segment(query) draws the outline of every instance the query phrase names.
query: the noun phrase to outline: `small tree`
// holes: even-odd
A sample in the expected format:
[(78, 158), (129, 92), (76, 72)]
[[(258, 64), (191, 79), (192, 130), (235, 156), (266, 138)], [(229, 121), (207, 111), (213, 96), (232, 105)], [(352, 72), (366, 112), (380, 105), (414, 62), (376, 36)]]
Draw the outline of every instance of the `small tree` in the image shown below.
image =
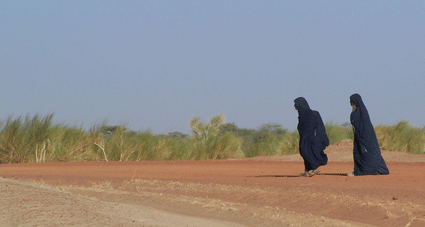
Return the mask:
[(93, 144), (100, 148), (103, 153), (105, 161), (109, 162), (108, 161), (108, 160), (105, 148), (105, 137), (101, 130), (103, 125), (98, 125), (92, 127), (89, 132), (90, 137)]
[(241, 149), (241, 140), (233, 134), (229, 132), (224, 134), (220, 134), (220, 127), (224, 122), (225, 117), (221, 114), (220, 114), (210, 119), (209, 123), (206, 124), (201, 121), (199, 117), (195, 117), (190, 121), (189, 126), (191, 127), (192, 131), (191, 137), (193, 146), (191, 156), (194, 159), (220, 159), (241, 157), (242, 154)]

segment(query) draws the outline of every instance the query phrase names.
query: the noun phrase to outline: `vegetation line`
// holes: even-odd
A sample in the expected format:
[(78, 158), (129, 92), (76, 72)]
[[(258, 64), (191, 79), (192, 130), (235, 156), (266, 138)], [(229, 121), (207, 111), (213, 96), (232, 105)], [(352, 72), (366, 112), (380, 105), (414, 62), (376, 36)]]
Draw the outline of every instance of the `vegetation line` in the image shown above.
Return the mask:
[[(263, 124), (257, 129), (250, 129), (240, 128), (233, 123), (226, 123), (223, 115), (215, 116), (205, 123), (195, 116), (189, 123), (192, 131), (189, 135), (178, 132), (171, 132), (166, 135), (154, 135), (149, 130), (136, 132), (128, 130), (124, 125), (111, 126), (104, 123), (92, 126), (89, 130), (62, 124), (53, 124), (53, 113), (43, 117), (38, 115), (14, 118), (11, 116), (0, 122), (0, 163), (48, 162), (69, 161), (129, 161), (152, 160), (196, 160), (242, 158), (249, 157), (277, 155), (298, 154), (299, 132), (291, 132), (277, 124)], [(379, 143), (382, 149), (397, 151), (414, 154), (425, 154), (425, 128), (412, 127), (407, 121), (402, 121), (393, 126), (379, 125), (375, 128)], [(353, 139), (353, 134), (349, 123), (340, 125), (332, 122), (325, 123), (326, 130), (331, 144), (346, 139)]]

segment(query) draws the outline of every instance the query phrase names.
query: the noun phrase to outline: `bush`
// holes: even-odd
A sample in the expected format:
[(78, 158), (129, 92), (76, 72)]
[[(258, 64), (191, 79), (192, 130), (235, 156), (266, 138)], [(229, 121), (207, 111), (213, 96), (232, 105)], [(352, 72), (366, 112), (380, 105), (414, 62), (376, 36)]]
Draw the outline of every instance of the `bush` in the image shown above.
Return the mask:
[(49, 138), (52, 122), (53, 114), (50, 114), (42, 119), (36, 114), (32, 119), (28, 114), (24, 120), (20, 117), (14, 120), (9, 116), (6, 122), (1, 124), (2, 126), (0, 132), (0, 163), (38, 162), (46, 161), (46, 149), (50, 142)]
[(327, 135), (328, 136), (330, 145), (338, 142), (345, 139), (349, 139), (353, 140), (354, 139), (354, 135), (352, 130), (351, 125), (349, 125), (350, 127), (347, 126), (347, 123), (341, 125), (333, 123), (333, 121), (331, 121), (325, 123), (325, 127)]
[(381, 149), (397, 151), (414, 154), (421, 154), (425, 153), (425, 133), (423, 129), (411, 126), (407, 121), (401, 121), (394, 126), (380, 125), (375, 128), (375, 130), (379, 144)]
[(91, 148), (93, 144), (86, 132), (81, 128), (70, 127), (63, 125), (57, 125), (51, 128), (50, 135), (50, 143), (47, 149), (47, 154), (49, 158), (49, 161), (96, 161), (100, 160), (98, 156), (93, 153), (90, 148)]
[(244, 152), (245, 152), (245, 157), (265, 156), (278, 155), (280, 151), (281, 145), (282, 139), (283, 141), (284, 136), (287, 132), (287, 130), (282, 128), (282, 126), (278, 124), (264, 124), (260, 126), (258, 131), (254, 131), (248, 139)]
[(220, 127), (224, 122), (224, 115), (218, 115), (210, 119), (209, 123), (205, 124), (206, 123), (201, 122), (199, 117), (195, 117), (191, 120), (189, 125), (192, 129), (191, 142), (191, 146), (190, 159), (200, 160), (203, 159), (219, 159), (236, 158), (242, 156), (241, 145), (242, 143), (240, 139), (236, 137), (233, 133), (228, 132), (224, 133), (220, 133)]
[(291, 132), (285, 133), (282, 139), (279, 144), (279, 154), (281, 155), (298, 154), (299, 152), (299, 135), (297, 131), (293, 132)]

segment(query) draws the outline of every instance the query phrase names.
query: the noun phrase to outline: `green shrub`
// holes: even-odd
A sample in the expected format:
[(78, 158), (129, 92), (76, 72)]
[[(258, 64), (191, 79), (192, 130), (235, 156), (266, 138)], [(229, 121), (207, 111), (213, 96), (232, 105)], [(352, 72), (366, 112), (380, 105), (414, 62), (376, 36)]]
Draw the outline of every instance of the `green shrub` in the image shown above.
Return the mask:
[(190, 141), (191, 144), (190, 159), (200, 160), (205, 159), (221, 159), (241, 157), (242, 156), (241, 145), (242, 143), (240, 139), (236, 137), (233, 133), (228, 132), (224, 133), (220, 133), (220, 127), (224, 122), (224, 116), (220, 114), (210, 119), (209, 123), (205, 124), (206, 123), (201, 122), (199, 117), (195, 117), (191, 120), (189, 125), (192, 129), (192, 133)]
[(421, 154), (425, 153), (425, 133), (423, 129), (411, 126), (407, 121), (401, 121), (395, 125), (391, 126), (383, 125), (378, 125), (375, 129), (379, 145), (380, 145), (381, 149), (397, 151), (404, 152), (404, 153)]
[(246, 144), (244, 152), (245, 153), (245, 157), (266, 156), (276, 155), (280, 153), (281, 143), (284, 137), (288, 130), (282, 128), (282, 126), (278, 124), (264, 124), (260, 126), (258, 131), (254, 131), (249, 137), (247, 137), (248, 141), (244, 144)]
[(249, 157), (264, 156), (276, 155), (278, 146), (279, 144), (279, 140), (277, 135), (269, 132), (258, 132), (253, 135), (251, 140), (247, 142), (247, 146), (245, 152), (245, 157)]
[(282, 155), (298, 154), (299, 152), (299, 135), (297, 131), (293, 131), (295, 132), (291, 132), (285, 133), (279, 145), (279, 154)]
[(187, 136), (185, 136), (178, 138), (174, 137), (170, 138), (166, 138), (166, 142), (167, 146), (169, 146), (171, 152), (167, 160), (189, 160), (191, 155), (190, 153), (191, 147), (190, 140), (185, 137)]
[(46, 161), (47, 146), (50, 144), (49, 136), (52, 124), (53, 114), (50, 114), (42, 119), (39, 115), (35, 115), (32, 119), (28, 114), (24, 120), (20, 117), (13, 120), (11, 115), (9, 116), (6, 122), (1, 124), (2, 126), (0, 132), (0, 163), (38, 162)]
[(91, 148), (93, 144), (88, 134), (81, 128), (70, 127), (63, 125), (57, 125), (51, 128), (50, 135), (50, 143), (47, 150), (47, 154), (50, 161), (97, 161), (101, 159), (98, 156), (94, 154)]
[(327, 135), (328, 136), (330, 145), (338, 142), (345, 139), (349, 139), (353, 140), (354, 136), (353, 132), (351, 127), (347, 127), (347, 124), (341, 125), (333, 123), (333, 121), (331, 121), (325, 123), (325, 127)]

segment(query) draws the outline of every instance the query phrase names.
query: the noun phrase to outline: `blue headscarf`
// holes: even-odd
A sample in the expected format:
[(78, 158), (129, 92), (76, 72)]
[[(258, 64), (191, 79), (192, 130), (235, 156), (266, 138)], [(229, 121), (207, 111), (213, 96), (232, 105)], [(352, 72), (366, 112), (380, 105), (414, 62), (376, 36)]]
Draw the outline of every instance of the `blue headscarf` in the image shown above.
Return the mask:
[(298, 111), (302, 111), (311, 110), (305, 98), (301, 97), (299, 97), (294, 100), (295, 105), (298, 109)]
[(299, 147), (300, 153), (304, 160), (305, 168), (306, 171), (315, 169), (322, 165), (327, 164), (328, 159), (325, 153), (324, 154), (324, 149), (329, 145), (329, 141), (326, 132), (320, 113), (314, 110), (311, 110), (307, 102), (304, 97), (300, 97), (294, 100), (295, 106), (297, 107), (299, 115), (299, 122), (297, 128), (299, 133), (300, 139)]
[(354, 94), (350, 96), (350, 100), (354, 103), (356, 107), (354, 111), (350, 114), (350, 121), (353, 126), (354, 130), (354, 146), (353, 150), (354, 162), (354, 175), (389, 174), (389, 171), (383, 158), (382, 158), (379, 146), (374, 129), (369, 116), (367, 109), (362, 100), (361, 96), (358, 94)]
[(294, 100), (295, 106), (297, 107), (299, 115), (299, 122), (297, 128), (299, 132), (300, 136), (300, 138), (305, 135), (304, 134), (305, 128), (310, 124), (312, 112), (313, 112), (310, 108), (306, 100), (302, 97), (298, 97), (298, 98)]

